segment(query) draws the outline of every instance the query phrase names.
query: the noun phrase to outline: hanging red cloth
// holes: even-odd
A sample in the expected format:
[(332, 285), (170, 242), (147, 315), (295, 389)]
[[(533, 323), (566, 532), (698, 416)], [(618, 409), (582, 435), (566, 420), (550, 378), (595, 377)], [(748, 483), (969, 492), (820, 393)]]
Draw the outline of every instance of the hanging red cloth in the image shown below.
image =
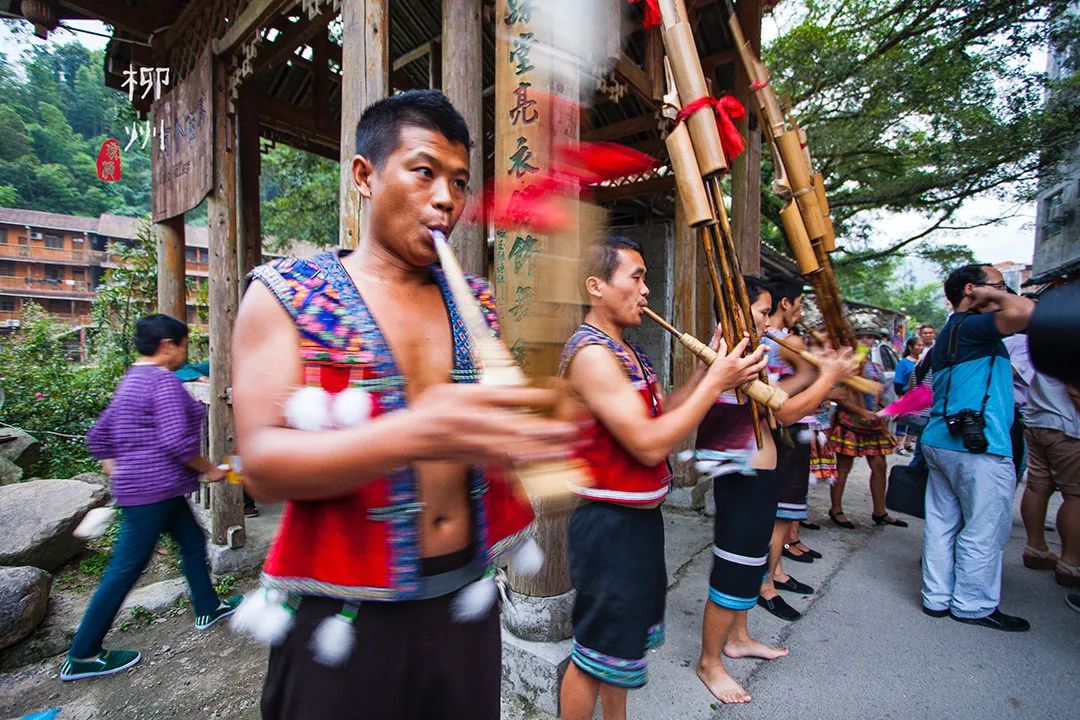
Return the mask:
[(660, 26), (662, 18), (657, 0), (627, 0), (631, 4), (643, 3), (644, 7), (644, 18), (643, 25), (644, 29), (648, 30)]
[(734, 97), (726, 95), (719, 99), (707, 96), (690, 102), (681, 109), (676, 118), (676, 124), (683, 122), (696, 112), (707, 107), (711, 107), (716, 115), (718, 131), (725, 156), (730, 161), (745, 151), (745, 143), (734, 122), (745, 116), (746, 112), (742, 104)]

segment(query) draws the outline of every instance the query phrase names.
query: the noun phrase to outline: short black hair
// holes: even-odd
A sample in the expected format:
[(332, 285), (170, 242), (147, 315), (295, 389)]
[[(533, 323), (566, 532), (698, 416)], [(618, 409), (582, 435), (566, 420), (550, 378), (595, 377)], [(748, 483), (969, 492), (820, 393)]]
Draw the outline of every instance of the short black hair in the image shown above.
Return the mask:
[(607, 236), (588, 250), (585, 266), (585, 277), (597, 277), (606, 282), (610, 281), (619, 263), (618, 251), (623, 250), (629, 250), (642, 254), (642, 248), (639, 243), (625, 236)]
[(801, 283), (781, 278), (773, 281), (768, 284), (768, 288), (771, 294), (772, 300), (772, 305), (770, 309), (770, 314), (776, 313), (781, 300), (785, 299), (794, 304), (798, 298), (804, 294), (803, 287)]
[(139, 319), (136, 323), (134, 341), (136, 349), (141, 355), (150, 356), (157, 352), (162, 340), (171, 340), (178, 345), (189, 335), (189, 328), (185, 323), (171, 316), (164, 314), (154, 314)]
[(468, 149), (472, 145), (468, 127), (464, 119), (442, 91), (423, 89), (406, 91), (377, 101), (366, 108), (357, 124), (356, 131), (356, 154), (364, 156), (377, 168), (381, 168), (384, 161), (398, 146), (401, 127), (414, 126), (438, 132), (452, 142), (461, 144)]
[(771, 292), (770, 286), (761, 279), (753, 276), (745, 275), (744, 280), (748, 296), (748, 301), (751, 305), (756, 301), (763, 292)]
[(944, 290), (946, 297), (955, 309), (963, 299), (965, 286), (970, 283), (978, 284), (985, 283), (987, 279), (985, 268), (993, 266), (983, 263), (964, 265), (952, 271), (944, 282)]
[(936, 330), (935, 326), (929, 323), (926, 323), (919, 325), (917, 331), (921, 331), (926, 328), (930, 328), (936, 332)]

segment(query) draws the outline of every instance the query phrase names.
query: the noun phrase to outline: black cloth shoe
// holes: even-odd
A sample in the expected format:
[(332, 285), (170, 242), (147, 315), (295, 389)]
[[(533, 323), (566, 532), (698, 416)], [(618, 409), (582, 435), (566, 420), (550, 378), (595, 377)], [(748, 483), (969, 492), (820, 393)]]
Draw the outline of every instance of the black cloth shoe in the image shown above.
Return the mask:
[(765, 609), (773, 615), (785, 621), (793, 621), (797, 620), (802, 616), (800, 612), (796, 610), (786, 603), (778, 594), (776, 597), (769, 599), (759, 596), (757, 601), (757, 605)]
[(887, 513), (879, 516), (872, 514), (872, 519), (875, 525), (891, 525), (899, 527), (908, 527), (908, 523), (904, 521), (892, 517)]
[(923, 606), (922, 609), (923, 614), (935, 618), (942, 618), (950, 614), (950, 612), (948, 608), (940, 610), (934, 610)]
[(835, 514), (830, 510), (828, 514), (833, 524), (846, 529), (855, 529), (855, 524), (846, 519), (842, 521), (838, 519), (838, 515), (844, 515), (843, 512)]
[(258, 517), (259, 515), (259, 510), (255, 503), (249, 504), (244, 504), (244, 516), (249, 518)]
[(810, 530), (820, 530), (821, 526), (813, 522), (806, 520), (799, 521), (800, 527)]
[(792, 544), (801, 546), (800, 549), (802, 549), (804, 553), (815, 559), (820, 559), (824, 556), (821, 553), (808, 547), (801, 540)]
[(774, 586), (779, 590), (784, 590), (799, 594), (808, 595), (814, 593), (814, 589), (810, 586), (798, 581), (793, 577), (789, 576), (788, 580), (783, 582), (773, 579)]
[(784, 544), (782, 552), (783, 557), (787, 558), (793, 561), (803, 563), (811, 563), (814, 561), (814, 557), (808, 553), (797, 555), (791, 552), (789, 544)]
[(995, 609), (990, 615), (979, 618), (964, 618), (951, 614), (952, 619), (962, 623), (979, 625), (993, 629), (1010, 632), (1026, 631), (1030, 629), (1030, 623), (1025, 619), (1016, 616), (1012, 616), (1002, 613), (999, 609)]

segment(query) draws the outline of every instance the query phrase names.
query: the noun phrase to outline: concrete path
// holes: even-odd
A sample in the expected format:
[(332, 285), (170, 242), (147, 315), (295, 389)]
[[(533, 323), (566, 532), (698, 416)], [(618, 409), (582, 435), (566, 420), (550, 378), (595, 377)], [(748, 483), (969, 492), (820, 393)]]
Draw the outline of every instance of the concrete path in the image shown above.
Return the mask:
[[(719, 706), (695, 675), (711, 548), (711, 520), (667, 511), (669, 568), (675, 574), (668, 597), (667, 643), (650, 656), (650, 683), (645, 689), (631, 693), (630, 716), (639, 720), (687, 718), (915, 718), (948, 717), (952, 720), (1000, 718), (1074, 718), (1080, 716), (1080, 616), (1064, 605), (1065, 590), (1054, 583), (1052, 573), (1027, 570), (1019, 562), (1025, 534), (1017, 511), (1005, 561), (1003, 609), (1030, 619), (1034, 628), (1029, 633), (1009, 634), (921, 615), (919, 593), (922, 522), (909, 518), (910, 528), (876, 527), (871, 523), (866, 464), (860, 464), (849, 481), (844, 510), (860, 527), (854, 531), (833, 527), (824, 515), (828, 507), (828, 485), (811, 487), (811, 513), (824, 529), (802, 532), (803, 540), (826, 556), (812, 564), (787, 563), (788, 572), (818, 590), (812, 597), (784, 597), (806, 616), (794, 623), (784, 623), (758, 608), (750, 612), (750, 631), (760, 639), (789, 646), (792, 655), (776, 661), (734, 660), (727, 663), (734, 676), (748, 688), (754, 699), (748, 706)], [(1052, 531), (1047, 537), (1054, 546), (1057, 538)]]

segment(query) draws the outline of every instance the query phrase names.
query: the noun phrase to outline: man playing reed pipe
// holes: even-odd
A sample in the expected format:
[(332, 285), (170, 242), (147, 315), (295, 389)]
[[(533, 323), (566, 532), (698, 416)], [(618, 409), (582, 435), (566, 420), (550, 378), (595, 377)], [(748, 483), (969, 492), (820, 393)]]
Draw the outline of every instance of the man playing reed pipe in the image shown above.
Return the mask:
[[(709, 583), (709, 599), (704, 612), (701, 654), (697, 666), (698, 677), (721, 703), (748, 703), (752, 696), (727, 672), (722, 658), (755, 657), (771, 660), (787, 655), (787, 649), (769, 645), (753, 638), (748, 631), (748, 611), (757, 603), (763, 574), (767, 572), (770, 546), (779, 495), (776, 442), (767, 425), (763, 427), (763, 445), (753, 451), (747, 472), (721, 472), (714, 475), (716, 509), (713, 565)], [(753, 447), (754, 437), (753, 421), (747, 404), (738, 404), (734, 394), (719, 395), (698, 430), (696, 445), (699, 459)], [(827, 349), (817, 358), (818, 375), (807, 387), (786, 399), (774, 418), (781, 424), (793, 423), (814, 410), (837, 383), (858, 370), (850, 349), (836, 353)], [(764, 335), (773, 303), (769, 288), (757, 278), (745, 277), (753, 324), (759, 336)]]
[[(311, 259), (284, 258), (258, 268), (237, 316), (234, 347), (234, 400), (237, 442), (249, 491), (261, 500), (288, 502), (264, 568), (261, 588), (250, 594), (233, 623), (272, 645), (261, 705), (263, 718), (433, 717), (497, 720), (500, 715), (501, 648), (498, 610), (489, 603), (461, 622), (467, 590), (488, 579), (499, 556), (524, 542), (532, 510), (511, 491), (503, 468), (510, 461), (561, 451), (578, 427), (514, 411), (549, 406), (557, 399), (546, 390), (481, 386), (460, 310), (436, 261), (435, 233), (449, 234), (465, 207), (469, 178), (470, 130), (440, 91), (403, 92), (369, 106), (358, 123), (351, 172), (363, 209), (358, 248), (350, 253), (327, 252)], [(471, 277), (470, 284), (494, 333), (498, 326), (490, 291), (484, 281)]]
[[(794, 562), (809, 563), (822, 556), (799, 540), (799, 520), (807, 520), (807, 503), (810, 463), (809, 429), (816, 406), (806, 415), (786, 425), (783, 434), (773, 434), (777, 452), (776, 471), (779, 483), (776, 516), (769, 554), (769, 568), (759, 594), (758, 605), (780, 618), (791, 622), (802, 616), (777, 593), (782, 590), (798, 594), (810, 594), (814, 589), (795, 579), (783, 569), (782, 556)], [(768, 349), (768, 367), (770, 376), (790, 397), (806, 389), (819, 374), (807, 361), (785, 350), (772, 337), (784, 338), (802, 348), (802, 340), (791, 334), (802, 317), (803, 293), (801, 284), (781, 279), (770, 284), (772, 306), (763, 342)]]
[(561, 691), (561, 716), (568, 720), (592, 719), (598, 695), (605, 720), (626, 717), (627, 690), (647, 683), (646, 651), (663, 642), (663, 618), (667, 580), (664, 556), (664, 531), (660, 504), (669, 491), (671, 475), (667, 457), (678, 442), (694, 429), (719, 393), (757, 377), (764, 365), (764, 347), (744, 357), (745, 338), (728, 353), (725, 343), (719, 343), (719, 358), (707, 369), (701, 364), (684, 386), (663, 401), (656, 375), (642, 350), (623, 339), (625, 330), (639, 326), (650, 294), (645, 281), (646, 269), (639, 246), (627, 238), (610, 238), (593, 247), (586, 261), (585, 289), (590, 303), (584, 321), (564, 347), (561, 372), (569, 380), (572, 390), (598, 422), (588, 432), (580, 454), (590, 468), (593, 485), (574, 489), (585, 500), (575, 511), (569, 526), (568, 549), (571, 580), (576, 591), (573, 650)]

